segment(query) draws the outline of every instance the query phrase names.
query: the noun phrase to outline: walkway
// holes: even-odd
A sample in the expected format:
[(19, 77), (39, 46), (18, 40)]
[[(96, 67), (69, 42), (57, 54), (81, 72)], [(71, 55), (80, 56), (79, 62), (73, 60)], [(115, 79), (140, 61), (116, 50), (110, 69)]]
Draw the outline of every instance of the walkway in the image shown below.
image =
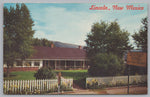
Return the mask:
[[(106, 95), (121, 94), (127, 94), (127, 87), (111, 87), (113, 88), (100, 89), (96, 89), (92, 90), (88, 89), (78, 89), (74, 88), (73, 91), (68, 92), (64, 92), (60, 94), (82, 94), (80, 95), (84, 94), (88, 95), (86, 94), (90, 95), (88, 94), (94, 95), (92, 94), (101, 95)], [(143, 87), (131, 86), (130, 89), (130, 94), (147, 94), (148, 90), (147, 92), (147, 87)]]
[[(148, 90), (147, 92), (147, 87), (144, 87), (140, 86), (142, 87), (135, 86), (131, 86), (129, 89), (129, 94), (147, 94)], [(127, 94), (127, 89), (129, 88), (125, 87), (120, 87), (118, 88), (110, 88), (106, 89), (106, 90), (108, 94)]]

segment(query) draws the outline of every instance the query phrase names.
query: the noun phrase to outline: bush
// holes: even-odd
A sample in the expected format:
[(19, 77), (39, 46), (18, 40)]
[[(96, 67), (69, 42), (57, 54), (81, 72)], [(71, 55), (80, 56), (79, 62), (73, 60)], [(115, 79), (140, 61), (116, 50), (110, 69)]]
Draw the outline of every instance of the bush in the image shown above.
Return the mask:
[(73, 81), (74, 84), (79, 86), (80, 88), (85, 89), (86, 87), (86, 82), (85, 84), (86, 80), (86, 77), (82, 77), (84, 78), (77, 79)]
[(5, 71), (3, 74), (3, 77), (7, 77), (7, 73)]
[(91, 58), (90, 63), (90, 67), (88, 71), (89, 75), (92, 76), (110, 76), (119, 75), (123, 74), (124, 70), (124, 65), (122, 60), (115, 55), (110, 53), (111, 54), (104, 53), (100, 53), (96, 55), (97, 56)]
[(56, 78), (56, 74), (55, 73), (51, 68), (45, 67), (40, 68), (37, 72), (37, 73), (34, 74), (34, 77), (36, 77), (36, 79), (55, 79)]

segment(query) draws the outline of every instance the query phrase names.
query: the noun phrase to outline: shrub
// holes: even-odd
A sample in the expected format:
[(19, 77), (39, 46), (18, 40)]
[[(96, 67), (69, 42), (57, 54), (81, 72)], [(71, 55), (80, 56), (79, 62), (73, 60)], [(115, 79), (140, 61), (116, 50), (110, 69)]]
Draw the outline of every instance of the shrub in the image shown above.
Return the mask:
[(36, 79), (52, 79), (56, 78), (56, 75), (54, 71), (50, 68), (46, 67), (43, 67), (41, 68), (37, 71), (38, 72), (34, 74), (34, 77), (36, 77)]
[(73, 83), (77, 85), (81, 88), (85, 89), (86, 87), (86, 82), (85, 84), (86, 80), (86, 77), (82, 77), (84, 78), (80, 78), (73, 81)]
[(7, 77), (7, 73), (5, 71), (3, 74), (3, 77)]
[(111, 54), (104, 53), (100, 53), (98, 54), (92, 58), (90, 60), (90, 67), (88, 71), (89, 75), (94, 76), (108, 76), (121, 75), (123, 73), (124, 67), (123, 61), (115, 55), (110, 53)]

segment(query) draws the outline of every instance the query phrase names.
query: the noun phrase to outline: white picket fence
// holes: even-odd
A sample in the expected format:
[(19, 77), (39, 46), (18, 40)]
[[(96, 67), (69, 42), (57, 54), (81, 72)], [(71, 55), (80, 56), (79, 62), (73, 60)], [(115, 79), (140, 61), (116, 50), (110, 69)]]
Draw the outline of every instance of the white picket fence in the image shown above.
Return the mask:
[[(98, 87), (100, 85), (108, 85), (106, 86), (112, 85), (110, 86), (114, 85), (115, 86), (119, 83), (120, 84), (127, 85), (128, 83), (128, 76), (111, 76), (109, 77), (90, 77), (86, 78), (86, 88), (88, 85), (92, 85), (93, 83), (97, 83)], [(133, 76), (129, 76), (129, 84), (134, 84), (143, 83), (147, 82), (147, 75), (135, 75)]]
[[(11, 94), (9, 93), (10, 91), (12, 95), (13, 94), (22, 93), (22, 91), (27, 91), (33, 93), (31, 92), (36, 92), (37, 90), (41, 92), (42, 91), (57, 91), (58, 85), (58, 80), (56, 79), (52, 79), (50, 80), (5, 80), (3, 84), (3, 90), (4, 94)], [(62, 78), (61, 83), (65, 83), (67, 89), (68, 88), (72, 88), (73, 84), (72, 86), (73, 82), (73, 79), (63, 79)]]

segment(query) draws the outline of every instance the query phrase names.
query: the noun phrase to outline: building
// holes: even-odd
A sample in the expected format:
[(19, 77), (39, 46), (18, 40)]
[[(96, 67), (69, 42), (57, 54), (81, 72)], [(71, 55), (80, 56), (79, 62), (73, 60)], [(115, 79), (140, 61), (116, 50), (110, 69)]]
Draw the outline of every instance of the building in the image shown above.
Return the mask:
[(128, 50), (130, 51), (126, 51), (124, 54), (124, 62), (128, 68), (129, 68), (130, 72), (131, 75), (135, 75), (140, 74), (140, 75), (147, 74), (147, 64), (148, 66), (147, 61), (148, 59), (147, 52), (145, 52), (142, 50)]
[(77, 69), (86, 69), (88, 68), (86, 54), (86, 52), (80, 45), (79, 48), (58, 48), (53, 46), (55, 45), (51, 45), (51, 47), (44, 47), (36, 46), (34, 47), (35, 51), (31, 57), (29, 58), (28, 58), (22, 62), (20, 59), (17, 59), (13, 66), (12, 71), (17, 71), (18, 69), (21, 70), (37, 70), (42, 67), (45, 66), (53, 68), (51, 69), (60, 70)]

